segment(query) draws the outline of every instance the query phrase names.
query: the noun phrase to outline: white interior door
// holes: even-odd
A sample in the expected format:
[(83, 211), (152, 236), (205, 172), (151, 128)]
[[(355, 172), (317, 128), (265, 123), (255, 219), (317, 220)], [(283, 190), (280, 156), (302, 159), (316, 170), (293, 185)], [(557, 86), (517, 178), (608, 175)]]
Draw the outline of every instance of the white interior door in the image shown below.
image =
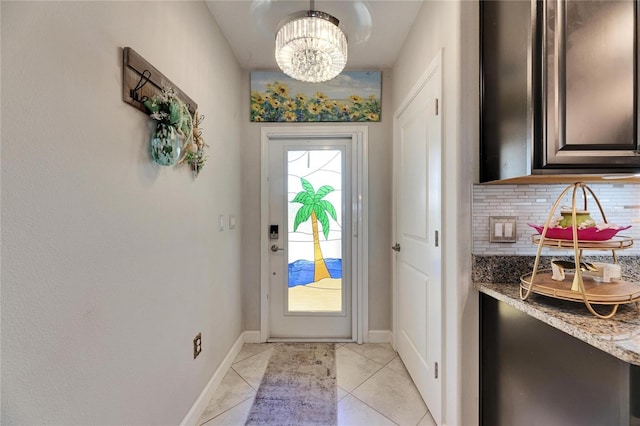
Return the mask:
[(352, 240), (352, 161), (351, 138), (344, 138), (272, 139), (268, 142), (269, 174), (269, 208), (270, 334), (270, 338), (321, 339), (352, 339)]
[(441, 226), (441, 116), (438, 110), (441, 96), (441, 80), (440, 63), (437, 59), (431, 66), (424, 85), (417, 94), (395, 118), (394, 124), (395, 228), (397, 254), (394, 263), (394, 337), (396, 348), (436, 422), (441, 424), (441, 404), (442, 304), (441, 277), (442, 263), (441, 244), (439, 233)]

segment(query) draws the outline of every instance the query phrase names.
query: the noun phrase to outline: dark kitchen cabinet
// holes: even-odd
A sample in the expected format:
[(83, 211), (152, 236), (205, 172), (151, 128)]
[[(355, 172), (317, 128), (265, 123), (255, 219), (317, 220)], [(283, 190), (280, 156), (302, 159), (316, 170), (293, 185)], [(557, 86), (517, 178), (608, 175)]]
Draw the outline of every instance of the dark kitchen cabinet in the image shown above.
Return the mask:
[(638, 99), (639, 88), (638, 81), (638, 2), (631, 0), (609, 1), (560, 0), (550, 1), (501, 1), (480, 1), (481, 87), (480, 171), (482, 182), (534, 174), (593, 173), (624, 173), (640, 171), (640, 159)]
[(596, 426), (607, 425), (640, 426), (640, 367), (622, 361), (545, 323), (482, 293), (480, 310), (481, 342), (480, 373), (480, 424), (489, 426), (514, 425), (565, 425)]

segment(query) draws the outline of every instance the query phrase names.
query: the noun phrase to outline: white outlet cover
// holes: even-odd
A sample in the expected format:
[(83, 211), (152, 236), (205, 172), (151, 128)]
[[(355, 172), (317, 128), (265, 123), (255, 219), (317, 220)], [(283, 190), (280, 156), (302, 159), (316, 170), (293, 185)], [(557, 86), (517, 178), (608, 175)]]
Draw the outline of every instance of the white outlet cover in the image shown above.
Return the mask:
[(489, 216), (489, 241), (492, 243), (515, 243), (517, 238), (517, 225), (515, 216)]
[(225, 223), (225, 215), (221, 214), (220, 214), (218, 216), (218, 230), (220, 231), (224, 231)]

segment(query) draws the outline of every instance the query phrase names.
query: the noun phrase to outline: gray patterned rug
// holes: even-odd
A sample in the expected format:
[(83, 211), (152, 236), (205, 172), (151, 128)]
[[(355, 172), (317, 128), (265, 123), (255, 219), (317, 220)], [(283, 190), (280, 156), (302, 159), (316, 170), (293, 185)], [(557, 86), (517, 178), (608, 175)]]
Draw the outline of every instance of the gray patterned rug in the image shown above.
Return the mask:
[(246, 425), (337, 425), (337, 393), (335, 351), (335, 343), (283, 343), (276, 345), (266, 370), (247, 420)]

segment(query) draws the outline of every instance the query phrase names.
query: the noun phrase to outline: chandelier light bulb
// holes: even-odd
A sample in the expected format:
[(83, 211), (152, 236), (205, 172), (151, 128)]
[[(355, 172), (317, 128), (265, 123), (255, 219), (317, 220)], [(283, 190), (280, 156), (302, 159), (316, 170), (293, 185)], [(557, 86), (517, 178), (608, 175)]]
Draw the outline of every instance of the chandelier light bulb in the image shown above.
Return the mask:
[(341, 73), (347, 63), (347, 39), (343, 32), (338, 26), (339, 21), (334, 17), (324, 12), (309, 10), (290, 16), (283, 25), (281, 25), (276, 35), (275, 57), (278, 65), (285, 74), (297, 80), (308, 82), (320, 82), (329, 80)]

